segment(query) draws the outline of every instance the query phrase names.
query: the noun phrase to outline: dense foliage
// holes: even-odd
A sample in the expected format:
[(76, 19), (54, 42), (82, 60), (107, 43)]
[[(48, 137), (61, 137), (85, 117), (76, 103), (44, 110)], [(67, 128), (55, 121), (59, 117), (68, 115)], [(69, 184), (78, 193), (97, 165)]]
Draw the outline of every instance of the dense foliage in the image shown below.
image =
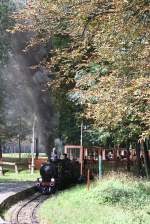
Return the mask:
[(150, 87), (149, 64), (150, 16), (149, 0), (123, 0), (119, 1), (95, 0), (85, 0), (81, 1), (75, 0), (63, 0), (59, 1), (55, 0), (39, 0), (29, 4), (26, 9), (15, 15), (16, 18), (29, 19), (33, 23), (18, 24), (15, 30), (29, 30), (34, 31), (37, 35), (32, 39), (27, 48), (37, 45), (49, 42), (49, 40), (57, 37), (64, 40), (60, 47), (53, 47), (49, 55), (41, 64), (49, 69), (56, 77), (49, 84), (55, 93), (62, 91), (74, 104), (83, 108), (80, 112), (80, 117), (90, 123), (90, 127), (98, 133), (104, 134), (104, 137), (109, 136), (114, 144), (127, 143), (131, 141), (135, 141), (141, 134), (148, 135), (150, 130)]

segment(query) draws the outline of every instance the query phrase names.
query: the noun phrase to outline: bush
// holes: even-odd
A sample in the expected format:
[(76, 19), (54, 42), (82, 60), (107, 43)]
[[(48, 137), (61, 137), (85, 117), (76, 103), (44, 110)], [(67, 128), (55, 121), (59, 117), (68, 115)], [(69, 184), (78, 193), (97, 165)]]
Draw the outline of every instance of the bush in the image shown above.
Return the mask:
[(129, 183), (131, 182), (123, 183), (125, 182), (115, 181), (114, 180), (108, 181), (104, 180), (101, 184), (100, 182), (97, 187), (92, 189), (89, 193), (88, 196), (89, 199), (92, 198), (99, 204), (114, 205), (119, 205), (123, 207), (129, 206), (127, 207), (130, 208), (138, 208), (143, 207), (145, 203), (150, 203), (150, 186), (149, 188), (145, 185), (141, 183), (135, 182)]

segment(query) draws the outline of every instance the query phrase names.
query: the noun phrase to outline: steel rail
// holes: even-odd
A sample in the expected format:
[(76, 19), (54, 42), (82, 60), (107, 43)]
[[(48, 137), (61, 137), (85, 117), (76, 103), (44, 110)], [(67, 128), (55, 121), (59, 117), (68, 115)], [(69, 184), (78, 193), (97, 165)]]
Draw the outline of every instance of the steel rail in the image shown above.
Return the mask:
[[(29, 224), (38, 224), (38, 222), (36, 218), (35, 211), (36, 213), (36, 210), (41, 203), (42, 202), (48, 198), (49, 197), (41, 194), (39, 194), (37, 195), (33, 198), (30, 199), (19, 208), (16, 212), (14, 220), (11, 216), (11, 224), (21, 224), (19, 223), (27, 224), (26, 220), (25, 220), (22, 222), (20, 222), (20, 218), (21, 218), (20, 216), (24, 209), (33, 202), (35, 201), (36, 203), (34, 207), (33, 205), (33, 209), (31, 215), (27, 216), (30, 217), (31, 223)], [(43, 196), (44, 197), (43, 200), (36, 200), (39, 198), (39, 199)], [(23, 218), (25, 219), (26, 217), (24, 216)], [(28, 209), (29, 211), (29, 208)]]

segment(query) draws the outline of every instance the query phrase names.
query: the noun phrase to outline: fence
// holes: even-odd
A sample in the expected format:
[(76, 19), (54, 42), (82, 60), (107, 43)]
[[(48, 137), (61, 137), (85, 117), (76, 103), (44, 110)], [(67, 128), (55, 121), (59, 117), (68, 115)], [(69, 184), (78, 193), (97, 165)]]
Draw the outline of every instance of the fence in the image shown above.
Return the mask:
[[(99, 154), (102, 161), (102, 167), (103, 173), (107, 173), (109, 171), (122, 171), (129, 170), (135, 166), (136, 164), (136, 150), (134, 149), (128, 150), (124, 148), (111, 148), (107, 149), (107, 148), (98, 147), (84, 148), (80, 146), (69, 145), (65, 145), (65, 153), (67, 153), (68, 158), (73, 159), (74, 159), (80, 162), (81, 166), (81, 176), (82, 174), (86, 174), (88, 169), (95, 175), (98, 175), (99, 171)], [(150, 156), (150, 150), (149, 152), (149, 158)]]

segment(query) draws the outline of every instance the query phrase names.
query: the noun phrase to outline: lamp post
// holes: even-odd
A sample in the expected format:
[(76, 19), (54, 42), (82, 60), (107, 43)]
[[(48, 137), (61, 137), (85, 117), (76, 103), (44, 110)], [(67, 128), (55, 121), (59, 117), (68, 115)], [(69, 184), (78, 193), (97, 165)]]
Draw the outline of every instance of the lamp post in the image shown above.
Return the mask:
[(19, 118), (19, 131), (18, 138), (19, 152), (19, 160), (21, 160), (21, 155), (22, 151), (21, 144), (22, 130), (21, 115)]
[[(83, 172), (83, 118), (82, 116), (80, 131), (80, 165), (81, 163), (80, 168), (80, 175), (82, 178)], [(83, 107), (83, 103), (81, 99), (81, 107)]]
[(81, 122), (80, 135), (80, 165), (81, 163), (80, 168), (80, 175), (82, 178), (83, 172), (83, 121)]
[(81, 122), (80, 133), (80, 145), (82, 148), (83, 144), (83, 121)]
[(32, 130), (32, 137), (31, 152), (31, 159), (32, 157), (31, 164), (31, 174), (35, 173), (34, 172), (34, 164), (35, 166), (34, 161), (34, 156), (35, 142), (35, 129), (36, 119), (36, 115), (34, 115), (34, 118)]
[(82, 177), (83, 173), (83, 133), (84, 131), (87, 127), (83, 125), (83, 121), (81, 122), (80, 133), (80, 164), (81, 162), (80, 174)]
[[(0, 161), (2, 161), (2, 148), (1, 139), (0, 142)], [(4, 172), (3, 174), (3, 167), (4, 166), (0, 165), (0, 176), (3, 176)]]

